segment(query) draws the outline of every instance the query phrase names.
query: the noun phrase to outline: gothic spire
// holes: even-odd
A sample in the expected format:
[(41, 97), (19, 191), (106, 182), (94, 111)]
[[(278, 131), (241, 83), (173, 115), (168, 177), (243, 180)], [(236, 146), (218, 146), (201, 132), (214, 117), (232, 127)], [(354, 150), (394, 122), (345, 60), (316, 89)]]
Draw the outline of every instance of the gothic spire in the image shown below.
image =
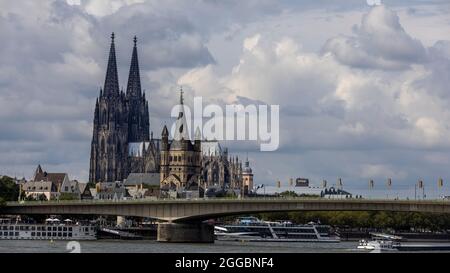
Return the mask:
[(103, 91), (104, 96), (115, 96), (119, 94), (119, 87), (118, 76), (116, 59), (115, 50), (114, 37), (114, 33), (112, 33), (111, 38), (111, 43), (108, 62), (107, 69)]
[(134, 45), (131, 62), (129, 73), (128, 83), (127, 88), (127, 95), (137, 96), (141, 96), (141, 88), (140, 75), (138, 59), (137, 50), (137, 38), (135, 35), (134, 40)]
[(181, 87), (180, 91), (180, 95), (179, 114), (176, 123), (176, 129), (174, 137), (174, 140), (190, 140), (188, 130), (186, 117), (184, 111), (183, 91)]

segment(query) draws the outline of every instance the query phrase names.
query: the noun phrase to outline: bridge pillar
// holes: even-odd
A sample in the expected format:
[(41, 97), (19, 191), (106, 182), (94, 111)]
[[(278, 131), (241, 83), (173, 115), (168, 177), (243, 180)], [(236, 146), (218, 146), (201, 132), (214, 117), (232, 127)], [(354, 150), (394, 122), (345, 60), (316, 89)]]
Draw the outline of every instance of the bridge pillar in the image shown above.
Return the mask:
[(214, 226), (209, 224), (201, 223), (172, 223), (168, 222), (166, 223), (159, 223), (157, 230), (157, 241), (162, 242), (189, 243), (214, 243)]

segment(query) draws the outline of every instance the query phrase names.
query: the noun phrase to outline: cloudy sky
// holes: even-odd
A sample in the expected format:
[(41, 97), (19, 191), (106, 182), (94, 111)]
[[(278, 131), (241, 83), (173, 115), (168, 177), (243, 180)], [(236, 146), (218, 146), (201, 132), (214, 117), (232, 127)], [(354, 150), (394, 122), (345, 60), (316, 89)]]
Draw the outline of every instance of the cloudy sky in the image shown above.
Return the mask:
[(428, 195), (438, 195), (437, 179), (443, 176), (447, 193), (450, 188), (450, 5), (448, 0), (425, 1), (385, 0), (381, 6), (369, 6), (366, 0), (336, 1), (208, 0), (168, 1), (145, 0), (22, 0), (16, 1), (0, 0), (0, 173), (30, 177), (39, 162), (48, 170), (68, 172), (72, 178), (87, 180), (94, 105), (104, 79), (111, 32), (115, 31), (120, 83), (125, 89), (132, 48), (132, 37), (137, 34), (143, 87), (149, 99), (152, 131), (158, 136), (177, 98), (178, 86), (182, 85), (186, 91), (187, 105), (196, 96), (203, 96), (204, 101), (221, 104), (254, 102), (280, 105), (280, 148), (274, 152), (260, 152), (257, 143), (227, 143), (231, 151), (243, 158), (248, 151), (257, 183), (273, 184), (279, 179), (285, 183), (289, 177), (307, 177), (317, 184), (324, 178), (332, 184), (341, 176), (345, 187), (355, 192), (367, 191), (369, 179), (375, 179), (375, 190), (384, 191), (386, 178), (392, 177), (395, 191), (414, 191), (414, 184), (419, 178), (424, 179)]

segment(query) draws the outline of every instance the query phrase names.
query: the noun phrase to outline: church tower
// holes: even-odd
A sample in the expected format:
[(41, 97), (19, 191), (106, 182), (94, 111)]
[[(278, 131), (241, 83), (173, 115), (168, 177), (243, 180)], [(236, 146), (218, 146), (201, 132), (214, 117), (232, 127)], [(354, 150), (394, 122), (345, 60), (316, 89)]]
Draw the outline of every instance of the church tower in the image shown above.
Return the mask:
[(174, 139), (169, 144), (167, 127), (165, 125), (162, 133), (160, 185), (162, 190), (175, 190), (190, 189), (198, 187), (201, 170), (201, 141), (198, 130), (193, 144), (190, 138), (184, 109), (183, 96), (183, 91), (181, 90), (180, 95), (179, 114), (176, 121)]
[(247, 158), (245, 162), (245, 166), (242, 171), (242, 175), (244, 194), (246, 195), (251, 191), (252, 191), (254, 186), (253, 183), (253, 173), (251, 168), (250, 167), (248, 157), (247, 155)]
[(128, 83), (126, 92), (127, 106), (129, 111), (128, 122), (128, 139), (129, 143), (146, 142), (150, 141), (149, 116), (148, 103), (145, 97), (145, 92), (143, 95), (141, 88), (140, 74), (139, 67), (137, 49), (137, 39), (135, 35), (134, 40), (134, 45), (129, 73)]
[(96, 100), (93, 129), (93, 135), (91, 145), (91, 152), (89, 182), (109, 182), (123, 179), (125, 175), (128, 141), (128, 109), (126, 106), (126, 97), (124, 93), (119, 91), (119, 85), (116, 58), (114, 39), (114, 32), (111, 37), (111, 43), (107, 68), (104, 86), (100, 91), (99, 97)]

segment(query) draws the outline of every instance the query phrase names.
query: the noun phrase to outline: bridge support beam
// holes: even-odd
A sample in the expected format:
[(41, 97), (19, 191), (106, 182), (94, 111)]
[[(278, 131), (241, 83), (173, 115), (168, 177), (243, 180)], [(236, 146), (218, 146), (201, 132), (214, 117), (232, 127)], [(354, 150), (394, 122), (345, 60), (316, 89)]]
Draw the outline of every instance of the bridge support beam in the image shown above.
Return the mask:
[(187, 243), (214, 243), (214, 227), (211, 225), (203, 223), (169, 223), (159, 223), (157, 230), (157, 241), (162, 242)]

